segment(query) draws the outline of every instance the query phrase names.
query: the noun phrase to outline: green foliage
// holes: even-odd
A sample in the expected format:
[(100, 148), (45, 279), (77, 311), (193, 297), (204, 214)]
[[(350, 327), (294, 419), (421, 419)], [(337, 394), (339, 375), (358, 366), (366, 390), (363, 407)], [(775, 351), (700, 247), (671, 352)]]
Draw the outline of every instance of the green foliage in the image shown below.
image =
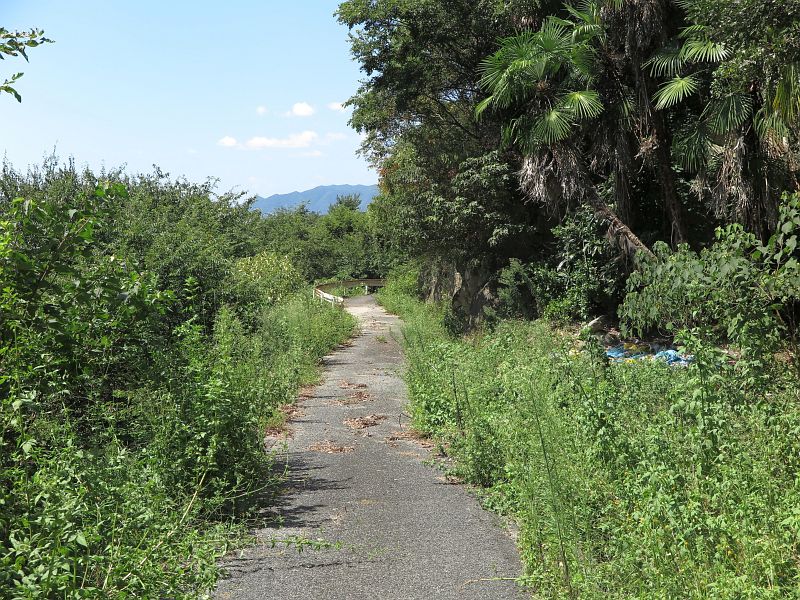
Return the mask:
[(273, 253), (288, 257), (305, 279), (314, 281), (337, 279), (380, 277), (392, 266), (392, 253), (386, 250), (381, 231), (377, 229), (371, 206), (366, 213), (359, 210), (361, 201), (359, 196), (338, 197), (336, 202), (330, 206), (327, 214), (322, 215), (309, 211), (303, 206), (293, 210), (281, 210), (265, 216), (262, 224), (260, 237), (264, 246)]
[(629, 292), (620, 310), (630, 329), (639, 332), (656, 327), (664, 327), (669, 331), (694, 330), (709, 343), (731, 342), (747, 359), (758, 360), (757, 367), (766, 370), (765, 360), (785, 343), (796, 338), (797, 328), (794, 317), (797, 304), (800, 300), (800, 267), (798, 263), (798, 233), (800, 229), (800, 199), (796, 196), (785, 197), (777, 230), (764, 245), (739, 225), (731, 225), (717, 230), (717, 242), (698, 254), (684, 247), (673, 253), (664, 247), (657, 248), (657, 259), (646, 263), (628, 281)]
[[(595, 89), (581, 89), (589, 83), (591, 67), (586, 61), (592, 57), (590, 44), (593, 38), (604, 35), (602, 25), (595, 17), (594, 10), (598, 7), (591, 5), (585, 18), (592, 22), (589, 27), (554, 18), (545, 21), (538, 32), (525, 32), (503, 41), (501, 48), (482, 63), (481, 70), (483, 76), (480, 83), (491, 95), (477, 106), (476, 112), (479, 116), (489, 107), (506, 110), (526, 107), (522, 115), (510, 121), (505, 129), (507, 141), (514, 143), (526, 153), (533, 153), (568, 139), (581, 121), (589, 121), (599, 116), (604, 110), (603, 102)], [(581, 19), (584, 15), (572, 9), (574, 15)]]
[(264, 429), (280, 421), (278, 407), (294, 399), (298, 386), (314, 379), (319, 358), (353, 331), (354, 320), (344, 312), (311, 300), (311, 293), (289, 261), (253, 247), (262, 220), (231, 197), (212, 198), (210, 187), (170, 181), (161, 173), (117, 183), (98, 182), (94, 175), (52, 162), (23, 176), (6, 165), (0, 181), (0, 336), (0, 587), (3, 597), (194, 597), (215, 585), (218, 559), (243, 531), (232, 519), (254, 507), (260, 492), (274, 484), (263, 444)]
[(601, 347), (591, 340), (583, 345), (540, 322), (505, 321), (489, 334), (465, 340), (450, 337), (441, 326), (441, 310), (392, 294), (390, 303), (402, 308), (413, 426), (435, 437), (455, 461), (455, 474), (484, 489), (485, 503), (514, 517), (520, 527), (519, 545), (527, 569), (523, 578), (537, 596), (560, 598), (779, 598), (793, 595), (797, 579), (797, 518), (798, 394), (794, 379), (780, 378), (744, 388), (745, 375), (717, 350), (698, 339), (686, 340), (697, 361), (687, 369), (675, 369), (656, 361), (608, 364)]
[(231, 272), (231, 288), (238, 310), (246, 320), (251, 321), (262, 311), (280, 304), (305, 286), (301, 275), (287, 258), (278, 256), (268, 251), (263, 251), (257, 255), (240, 259), (235, 263)]
[(375, 2), (342, 1), (336, 16), (351, 29), (351, 51), (366, 75), (362, 85), (350, 102), (353, 109), (352, 126), (365, 135), (361, 152), (378, 167), (382, 178), (382, 193), (369, 207), (377, 228), (392, 259), (390, 266), (425, 256), (455, 262), (461, 267), (470, 263), (504, 264), (508, 257), (536, 252), (539, 248), (537, 236), (547, 229), (540, 207), (524, 203), (514, 174), (519, 170), (518, 156), (499, 150), (500, 120), (487, 112), (479, 123), (474, 117), (476, 104), (483, 99), (478, 87), (480, 62), (496, 48), (496, 40), (511, 35), (525, 19), (534, 17), (549, 0), (482, 0), (471, 3), (439, 3), (426, 0), (379, 0)]
[(498, 296), (499, 304), (491, 316), (505, 318), (534, 318), (543, 317), (562, 323), (588, 319), (599, 314), (604, 314), (620, 300), (622, 288), (621, 270), (617, 263), (618, 257), (608, 245), (604, 237), (602, 224), (590, 212), (579, 212), (565, 219), (562, 224), (553, 229), (553, 250), (548, 261), (527, 264), (515, 259), (511, 260), (508, 267), (501, 270), (498, 277)]
[[(28, 31), (10, 31), (4, 28), (0, 27), (0, 60), (5, 60), (9, 57), (22, 57), (27, 63), (28, 59), (28, 49), (33, 48), (46, 43), (52, 43), (52, 41), (45, 37), (43, 31), (38, 29), (32, 29)], [(15, 83), (22, 77), (23, 73), (18, 72), (6, 78), (0, 86), (0, 94), (7, 93), (11, 95), (20, 103), (22, 99), (15, 87)]]

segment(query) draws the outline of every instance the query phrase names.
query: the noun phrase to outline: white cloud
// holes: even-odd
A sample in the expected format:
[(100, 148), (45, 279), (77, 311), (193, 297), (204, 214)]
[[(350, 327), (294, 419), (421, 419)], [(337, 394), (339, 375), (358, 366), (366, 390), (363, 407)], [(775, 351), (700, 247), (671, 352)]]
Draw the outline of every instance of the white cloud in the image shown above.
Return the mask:
[(300, 117), (310, 117), (315, 113), (315, 109), (309, 104), (305, 102), (294, 103), (291, 110), (285, 116)]
[(225, 136), (218, 140), (217, 144), (224, 147), (235, 147), (238, 143), (236, 139), (230, 136)]
[(297, 134), (291, 134), (285, 138), (254, 137), (250, 139), (244, 144), (247, 148), (252, 149), (279, 148), (307, 148), (319, 137), (318, 133), (313, 131), (305, 131)]
[(344, 112), (346, 109), (342, 103), (338, 102), (332, 102), (327, 105), (328, 108), (333, 111), (340, 112)]
[(319, 144), (324, 146), (328, 146), (340, 141), (348, 139), (347, 134), (339, 132), (327, 132), (324, 136), (319, 142)]
[(261, 105), (256, 108), (256, 112), (259, 116), (263, 116), (267, 114), (269, 109), (265, 106)]

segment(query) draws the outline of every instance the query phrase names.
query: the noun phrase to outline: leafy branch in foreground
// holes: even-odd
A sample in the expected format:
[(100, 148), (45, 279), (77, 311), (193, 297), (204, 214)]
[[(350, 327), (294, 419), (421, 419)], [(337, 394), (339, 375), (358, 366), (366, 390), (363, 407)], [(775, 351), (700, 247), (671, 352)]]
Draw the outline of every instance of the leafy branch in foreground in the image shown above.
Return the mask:
[[(4, 28), (0, 27), (0, 60), (4, 60), (8, 57), (22, 57), (28, 63), (28, 57), (27, 50), (53, 41), (44, 36), (43, 30), (37, 29), (31, 29), (27, 31), (11, 31)], [(23, 73), (17, 72), (6, 78), (0, 86), (0, 93), (4, 92), (13, 95), (19, 103), (22, 99), (21, 96), (13, 85), (22, 77)]]

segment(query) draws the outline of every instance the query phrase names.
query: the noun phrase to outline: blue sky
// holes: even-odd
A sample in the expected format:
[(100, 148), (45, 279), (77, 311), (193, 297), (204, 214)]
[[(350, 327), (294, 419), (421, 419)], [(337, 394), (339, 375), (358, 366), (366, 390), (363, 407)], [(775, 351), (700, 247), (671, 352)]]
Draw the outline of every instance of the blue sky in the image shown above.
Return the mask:
[(211, 176), (220, 179), (220, 191), (235, 189), (266, 195), (306, 189), (324, 184), (375, 183), (378, 177), (355, 152), (359, 144), (358, 135), (346, 125), (350, 114), (338, 106), (355, 92), (360, 75), (348, 52), (347, 30), (332, 17), (339, 3), (334, 0), (277, 1), (233, 0), (222, 2), (203, 0), (1, 0), (0, 25), (8, 29), (42, 28), (56, 43), (31, 50), (29, 65), (20, 59), (0, 62), (0, 79), (21, 69), (25, 74), (16, 87), (24, 99), (20, 105), (9, 95), (0, 95), (0, 150), (17, 169), (37, 163), (54, 149), (58, 155), (95, 168), (126, 165), (128, 173), (151, 171), (154, 164), (170, 174), (201, 182)]

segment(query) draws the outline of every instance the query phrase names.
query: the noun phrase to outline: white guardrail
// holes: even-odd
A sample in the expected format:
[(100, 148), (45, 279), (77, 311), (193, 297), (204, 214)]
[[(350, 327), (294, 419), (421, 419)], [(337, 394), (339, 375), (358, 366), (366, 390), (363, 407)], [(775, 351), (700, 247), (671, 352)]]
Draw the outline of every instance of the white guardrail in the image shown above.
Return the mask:
[(363, 286), (365, 289), (365, 293), (368, 293), (370, 288), (379, 288), (385, 286), (385, 279), (353, 279), (351, 280), (345, 280), (326, 283), (315, 286), (314, 291), (314, 296), (320, 299), (336, 305), (340, 305), (344, 302), (344, 298), (333, 294), (332, 291), (338, 288), (345, 288), (349, 289)]

